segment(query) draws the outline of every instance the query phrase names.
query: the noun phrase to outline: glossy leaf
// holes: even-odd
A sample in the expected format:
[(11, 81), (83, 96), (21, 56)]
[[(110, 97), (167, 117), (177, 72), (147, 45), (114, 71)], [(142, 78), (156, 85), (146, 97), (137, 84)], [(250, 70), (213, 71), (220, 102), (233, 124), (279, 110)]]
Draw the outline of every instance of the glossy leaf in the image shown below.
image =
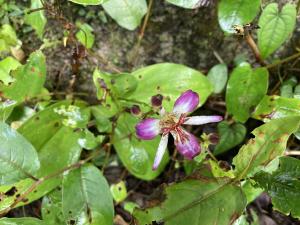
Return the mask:
[(43, 221), (35, 218), (28, 217), (24, 217), (22, 218), (1, 218), (0, 220), (0, 224), (3, 225), (47, 225)]
[(33, 146), (20, 134), (8, 125), (0, 121), (0, 178), (0, 185), (8, 185), (16, 182), (21, 180), (25, 178), (33, 177), (36, 173), (40, 166), (40, 164), (37, 153)]
[(300, 116), (300, 109), (299, 107), (300, 103), (300, 99), (286, 98), (273, 95), (275, 96), (265, 96), (256, 108), (256, 109), (252, 116), (253, 118), (265, 121), (266, 122), (271, 120), (269, 119), (273, 119), (280, 118), (290, 116)]
[(109, 0), (68, 0), (74, 3), (85, 5), (99, 5)]
[(140, 24), (144, 15), (146, 14), (147, 10), (147, 5), (146, 0), (109, 0), (102, 5), (105, 11), (121, 26), (129, 30), (133, 30), (137, 28)]
[(293, 31), (295, 27), (296, 21), (296, 14), (297, 14), (295, 5), (289, 4), (285, 4), (279, 12), (278, 3), (271, 3), (264, 9), (262, 15), (260, 16), (259, 23), (260, 28), (258, 31), (258, 45), (262, 58), (266, 58), (272, 54), (276, 50), (286, 41)]
[(295, 158), (287, 157), (280, 157), (280, 167), (276, 171), (271, 174), (263, 172), (256, 175), (254, 179), (256, 180), (261, 187), (265, 189), (268, 193), (272, 199), (272, 203), (274, 208), (287, 215), (291, 214), (295, 218), (300, 218), (300, 201), (299, 203), (300, 195), (300, 160)]
[[(77, 141), (81, 136), (80, 132), (74, 132), (77, 130), (63, 125), (63, 121), (64, 117), (54, 112), (54, 109), (63, 105), (67, 106), (71, 104), (71, 101), (64, 101), (55, 104), (38, 113), (33, 116), (20, 127), (18, 131), (36, 148), (41, 165), (41, 166), (36, 176), (41, 177), (51, 174), (75, 162), (80, 158), (81, 148)], [(27, 201), (21, 202), (18, 206), (26, 204), (40, 198), (58, 186), (61, 182), (61, 177), (56, 177), (46, 181), (38, 187), (35, 191), (30, 193), (27, 197)], [(14, 186), (16, 189), (16, 193), (12, 196), (4, 198), (0, 203), (0, 209), (6, 208), (14, 201), (14, 197), (28, 189), (32, 184), (33, 180), (26, 179), (12, 185), (4, 186), (0, 186), (0, 192), (5, 192)]]
[(138, 221), (139, 225), (147, 225), (152, 224), (152, 221), (161, 222), (163, 221), (165, 225), (184, 225), (188, 223), (190, 225), (212, 225), (216, 224), (221, 225), (225, 225), (233, 223), (243, 211), (246, 205), (246, 199), (240, 187), (227, 183), (221, 180), (215, 181), (217, 180), (204, 178), (201, 180), (187, 180), (177, 184), (167, 187), (166, 192), (167, 199), (158, 207), (147, 209), (144, 211), (136, 210), (134, 214)]
[(34, 97), (41, 93), (44, 83), (46, 79), (46, 68), (45, 57), (42, 52), (38, 51), (32, 53), (29, 58), (27, 64), (19, 67), (14, 71), (12, 72), (12, 76), (16, 81), (8, 86), (4, 85), (5, 84), (0, 84), (0, 90), (6, 98), (20, 102), (26, 99)]
[(204, 6), (209, 3), (207, 2), (210, 0), (167, 0), (167, 2), (171, 3), (180, 7), (191, 9), (193, 9), (197, 8), (201, 6)]
[(158, 146), (159, 145), (160, 137), (154, 139), (149, 141), (140, 140), (136, 138), (135, 133), (135, 126), (139, 121), (138, 119), (129, 114), (123, 114), (118, 120), (117, 125), (113, 139), (113, 143), (119, 157), (126, 168), (135, 176), (143, 180), (151, 180), (158, 176), (163, 170), (169, 159), (167, 151), (160, 165), (157, 170), (153, 171), (152, 167)]
[(200, 72), (185, 66), (177, 64), (167, 63), (162, 63), (142, 68), (132, 73), (137, 79), (139, 84), (134, 92), (127, 98), (137, 101), (142, 102), (149, 105), (151, 101), (151, 97), (155, 95), (160, 94), (164, 96), (163, 106), (165, 107), (167, 111), (171, 111), (174, 103), (180, 94), (186, 90), (190, 89), (198, 93), (200, 97), (200, 106), (205, 102), (207, 98), (212, 92), (213, 88), (208, 79)]
[(248, 143), (241, 148), (238, 154), (234, 157), (233, 162), (235, 166), (235, 173), (238, 178), (242, 179), (246, 177), (250, 174), (252, 175), (259, 171), (264, 167), (268, 165), (271, 161), (277, 157), (282, 155), (286, 148), (286, 144), (288, 139), (291, 134), (295, 132), (299, 128), (300, 122), (300, 117), (287, 117), (279, 119), (273, 120), (257, 128), (252, 132), (255, 138), (251, 139)]
[(51, 192), (50, 193), (43, 197), (41, 209), (43, 222), (44, 221), (48, 225), (65, 225), (62, 209), (62, 192), (60, 186), (59, 189), (55, 189)]
[(2, 82), (5, 84), (3, 85), (8, 85), (10, 83), (14, 81), (14, 77), (13, 79), (10, 75), (10, 71), (17, 69), (21, 65), (18, 61), (11, 57), (8, 57), (0, 61), (0, 82)]
[(208, 80), (210, 81), (214, 88), (214, 93), (216, 94), (220, 94), (224, 89), (227, 82), (228, 76), (228, 70), (226, 64), (219, 64), (215, 66), (209, 71), (209, 72), (207, 76)]
[(95, 166), (91, 165), (85, 165), (80, 168), (69, 172), (63, 179), (62, 200), (62, 207), (66, 223), (71, 220), (75, 221), (79, 221), (84, 224), (91, 224), (95, 225), (100, 224), (106, 225), (113, 224), (113, 218), (114, 214), (113, 201), (109, 188), (108, 184), (106, 180), (101, 173)]
[(218, 11), (218, 17), (219, 23), (223, 31), (227, 32), (228, 33), (234, 33), (233, 25), (243, 25), (247, 23), (250, 23), (255, 18), (259, 11), (260, 7), (260, 0), (222, 0), (219, 2)]
[[(42, 40), (43, 38), (44, 29), (47, 22), (47, 20), (44, 14), (44, 10), (38, 10), (40, 11), (32, 12), (30, 13), (25, 15), (25, 23), (26, 23), (33, 27), (37, 34), (40, 39)], [(37, 9), (43, 7), (41, 0), (31, 0), (31, 5), (30, 9)]]
[(93, 28), (89, 25), (85, 23), (83, 23), (77, 22), (76, 24), (79, 29), (80, 30), (76, 33), (76, 37), (79, 41), (79, 42), (87, 48), (92, 48), (93, 44), (94, 44), (94, 40), (95, 38), (93, 33)]
[(246, 135), (247, 130), (245, 126), (239, 123), (231, 124), (225, 121), (224, 121), (218, 124), (218, 133), (220, 136), (220, 140), (214, 151), (214, 154), (217, 155), (225, 152), (231, 149), (241, 143), (242, 143)]
[(249, 64), (246, 63), (234, 69), (232, 73), (228, 82), (226, 94), (226, 104), (228, 112), (233, 115), (236, 120), (243, 123), (247, 121), (255, 107), (261, 100), (267, 92), (268, 86), (268, 71), (264, 68), (260, 68), (253, 70)]

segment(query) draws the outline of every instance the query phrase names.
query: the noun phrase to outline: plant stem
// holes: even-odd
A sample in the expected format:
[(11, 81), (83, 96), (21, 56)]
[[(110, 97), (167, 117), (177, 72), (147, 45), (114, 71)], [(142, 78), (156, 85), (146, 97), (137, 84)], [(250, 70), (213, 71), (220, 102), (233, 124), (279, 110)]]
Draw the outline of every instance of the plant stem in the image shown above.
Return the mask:
[(300, 57), (300, 52), (297, 53), (288, 57), (284, 59), (274, 63), (275, 64), (271, 64), (265, 67), (268, 69), (271, 69), (280, 65), (288, 62), (299, 57)]
[(247, 43), (251, 49), (254, 54), (255, 57), (258, 63), (259, 62), (262, 66), (266, 66), (266, 64), (261, 57), (261, 55), (257, 46), (250, 33), (248, 33), (245, 35), (245, 39)]

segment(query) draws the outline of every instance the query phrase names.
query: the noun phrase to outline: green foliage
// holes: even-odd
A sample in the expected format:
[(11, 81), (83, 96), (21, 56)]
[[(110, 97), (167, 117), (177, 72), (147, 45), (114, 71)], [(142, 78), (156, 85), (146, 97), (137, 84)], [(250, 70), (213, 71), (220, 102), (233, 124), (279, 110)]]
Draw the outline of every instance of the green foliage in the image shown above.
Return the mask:
[(119, 183), (111, 185), (110, 189), (113, 199), (117, 202), (115, 203), (119, 203), (123, 201), (127, 198), (127, 191), (126, 186), (124, 181), (120, 181)]
[(142, 141), (136, 138), (134, 128), (139, 120), (129, 114), (123, 114), (118, 120), (118, 122), (113, 140), (114, 146), (121, 160), (125, 167), (129, 170), (131, 174), (143, 180), (151, 180), (158, 176), (162, 172), (169, 160), (168, 154), (165, 154), (164, 157), (157, 170), (153, 171), (152, 167), (157, 149), (160, 139), (160, 137), (156, 137), (156, 138), (150, 141)]
[(25, 178), (33, 177), (39, 169), (40, 165), (37, 153), (32, 145), (21, 135), (6, 124), (1, 122), (0, 125), (0, 173), (1, 177), (0, 182), (1, 185), (8, 185), (16, 182), (21, 180)]
[(257, 105), (267, 92), (268, 86), (268, 73), (267, 69), (263, 68), (258, 68), (254, 70), (251, 67), (248, 63), (244, 63), (234, 69), (232, 73), (228, 82), (226, 94), (226, 103), (228, 112), (233, 115), (236, 120), (243, 123), (247, 121), (255, 107)]
[(3, 225), (47, 225), (40, 220), (39, 219), (27, 217), (22, 217), (24, 218), (4, 218), (0, 219), (0, 224)]
[(0, 29), (0, 53), (10, 51), (11, 46), (12, 47), (15, 47), (18, 43), (18, 39), (16, 34), (15, 31), (11, 25), (7, 24), (3, 24)]
[(85, 5), (99, 5), (109, 0), (68, 0), (74, 3)]
[(259, 24), (260, 28), (258, 31), (258, 46), (262, 57), (265, 58), (269, 56), (283, 44), (294, 30), (296, 22), (296, 8), (293, 4), (288, 4), (284, 5), (280, 12), (277, 3), (270, 3), (264, 10), (259, 20)]
[(92, 48), (92, 47), (94, 43), (94, 36), (92, 32), (93, 32), (93, 28), (89, 25), (85, 23), (83, 23), (77, 22), (76, 24), (79, 29), (80, 30), (76, 33), (76, 37), (79, 41), (82, 44), (87, 48)]
[(11, 77), (10, 74), (11, 71), (16, 69), (21, 65), (18, 61), (11, 57), (8, 57), (0, 61), (0, 81), (3, 82), (4, 85), (8, 85), (8, 84), (13, 82), (14, 80), (15, 79)]
[(220, 94), (224, 89), (226, 85), (228, 77), (228, 70), (226, 64), (220, 64), (216, 65), (212, 68), (211, 69), (208, 74), (207, 77), (213, 86), (214, 88), (214, 93), (216, 94)]
[(300, 199), (300, 180), (300, 160), (294, 158), (288, 157), (280, 157), (280, 166), (276, 171), (271, 174), (264, 172), (258, 173), (254, 178), (258, 183), (261, 187), (265, 189), (271, 197), (274, 208), (287, 215), (291, 214), (294, 218), (300, 218), (300, 210), (299, 203), (298, 199)]
[(218, 6), (218, 17), (219, 23), (223, 31), (227, 33), (234, 33), (233, 25), (243, 25), (247, 23), (250, 23), (255, 18), (259, 11), (260, 5), (260, 0), (221, 0)]
[(166, 225), (176, 224), (177, 225), (185, 225), (188, 220), (190, 225), (199, 225), (203, 224), (210, 225), (216, 224), (225, 225), (229, 224), (235, 220), (243, 211), (246, 205), (246, 200), (243, 193), (239, 187), (224, 181), (205, 178), (202, 180), (187, 180), (177, 184), (167, 187), (166, 191), (167, 199), (161, 205), (154, 208), (147, 209), (144, 211), (136, 210), (134, 215), (136, 216), (139, 225), (147, 225), (152, 224), (152, 221), (164, 221)]
[[(42, 40), (43, 38), (44, 29), (47, 22), (47, 20), (44, 14), (44, 11), (42, 10), (38, 10), (40, 11), (33, 12), (25, 15), (25, 23), (26, 23), (33, 27), (33, 28), (36, 32), (39, 38)], [(37, 9), (43, 7), (41, 0), (31, 0), (31, 5), (30, 9)]]
[(167, 2), (171, 3), (180, 7), (191, 9), (193, 9), (199, 7), (201, 3), (204, 0), (167, 0)]
[(224, 121), (218, 124), (218, 133), (220, 136), (220, 140), (214, 151), (214, 154), (217, 155), (225, 152), (231, 149), (241, 143), (244, 139), (246, 135), (247, 130), (245, 126), (244, 125), (239, 123), (231, 124), (225, 121)]
[(257, 128), (252, 132), (256, 136), (248, 142), (248, 144), (243, 146), (240, 150), (237, 156), (234, 157), (233, 162), (235, 166), (235, 172), (236, 176), (240, 179), (247, 177), (248, 175), (252, 175), (268, 165), (271, 161), (277, 157), (282, 155), (285, 150), (287, 141), (290, 135), (297, 130), (300, 124), (300, 117), (286, 117), (281, 119), (273, 120)]
[(146, 0), (110, 0), (102, 4), (102, 5), (105, 11), (121, 26), (129, 30), (133, 30), (137, 28), (140, 24), (143, 17), (146, 14), (147, 10), (147, 5)]
[(84, 224), (88, 224), (95, 225), (102, 224), (106, 225), (113, 224), (113, 214), (114, 216), (113, 202), (107, 182), (103, 176), (100, 172), (95, 166), (91, 165), (85, 165), (78, 169), (70, 172), (63, 178), (62, 197), (62, 208), (66, 224), (70, 221), (80, 222)]

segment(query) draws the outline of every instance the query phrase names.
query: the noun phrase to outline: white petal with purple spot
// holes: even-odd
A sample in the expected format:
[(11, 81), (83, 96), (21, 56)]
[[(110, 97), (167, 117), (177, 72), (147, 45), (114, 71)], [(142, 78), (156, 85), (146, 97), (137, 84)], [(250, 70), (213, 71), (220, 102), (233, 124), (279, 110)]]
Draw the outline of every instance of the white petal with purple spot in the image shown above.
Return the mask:
[(176, 101), (174, 105), (173, 112), (180, 115), (180, 114), (187, 113), (191, 112), (195, 110), (199, 103), (199, 97), (197, 93), (192, 91), (193, 90), (188, 90), (182, 94)]
[(136, 134), (138, 138), (146, 140), (150, 140), (152, 139), (160, 133), (159, 119), (149, 118), (138, 123), (135, 128), (136, 130)]
[(211, 123), (219, 122), (223, 120), (223, 117), (221, 116), (194, 116), (192, 117), (187, 117), (185, 122), (184, 123), (184, 124), (189, 125), (200, 125), (204, 124)]
[(169, 134), (165, 134), (164, 136), (163, 134), (157, 150), (155, 158), (152, 169), (155, 170), (157, 169), (162, 159), (164, 154), (167, 147)]

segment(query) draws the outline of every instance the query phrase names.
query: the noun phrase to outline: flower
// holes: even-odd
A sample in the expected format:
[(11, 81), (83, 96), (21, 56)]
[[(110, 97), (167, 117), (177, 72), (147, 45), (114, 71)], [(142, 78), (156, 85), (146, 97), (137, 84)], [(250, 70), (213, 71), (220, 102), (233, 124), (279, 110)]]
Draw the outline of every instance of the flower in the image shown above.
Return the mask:
[(157, 135), (162, 134), (162, 137), (158, 147), (153, 166), (153, 170), (156, 170), (162, 159), (166, 149), (168, 142), (169, 133), (173, 136), (176, 147), (179, 152), (188, 159), (192, 159), (200, 153), (201, 149), (198, 141), (196, 137), (183, 129), (181, 125), (200, 125), (214, 122), (218, 122), (224, 119), (220, 116), (198, 116), (188, 117), (187, 115), (196, 109), (199, 103), (199, 97), (197, 93), (191, 90), (187, 90), (177, 99), (174, 105), (172, 112), (167, 112), (162, 108), (160, 113), (161, 119), (152, 118), (148, 118), (138, 123), (135, 128), (137, 137), (144, 140), (150, 140), (156, 137)]

